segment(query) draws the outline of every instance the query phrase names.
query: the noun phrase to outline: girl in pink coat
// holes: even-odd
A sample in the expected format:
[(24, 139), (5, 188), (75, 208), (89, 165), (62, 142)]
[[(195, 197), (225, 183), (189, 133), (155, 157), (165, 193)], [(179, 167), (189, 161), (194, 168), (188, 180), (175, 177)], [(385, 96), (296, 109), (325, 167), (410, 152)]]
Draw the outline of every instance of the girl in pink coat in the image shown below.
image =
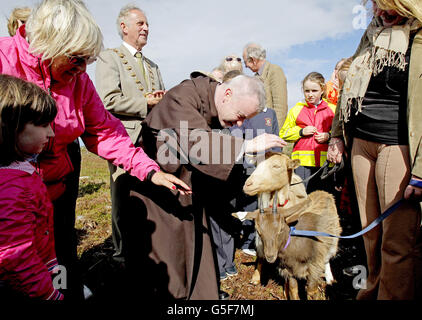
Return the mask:
[(82, 139), (87, 149), (126, 171), (142, 181), (149, 180), (155, 184), (175, 191), (177, 185), (182, 186), (182, 194), (190, 193), (190, 188), (184, 182), (172, 175), (162, 172), (157, 163), (150, 159), (141, 148), (133, 145), (121, 121), (110, 114), (105, 108), (95, 89), (94, 85), (85, 71), (88, 64), (94, 61), (103, 48), (103, 36), (94, 19), (81, 0), (43, 0), (34, 8), (25, 25), (21, 26), (14, 37), (0, 38), (0, 73), (12, 75), (36, 84), (51, 95), (57, 103), (57, 116), (51, 125), (56, 137), (49, 139), (38, 159), (37, 168), (45, 183), (54, 207), (54, 227), (57, 257), (60, 264), (66, 266), (68, 274), (68, 288), (65, 294), (78, 299), (82, 297), (82, 287), (78, 270), (76, 233), (74, 229), (76, 200), (78, 193), (79, 171), (81, 161), (78, 138)]
[(9, 296), (16, 296), (36, 298), (47, 300), (60, 300), (64, 297), (53, 285), (52, 276), (57, 266), (57, 262), (54, 246), (53, 217), (53, 207), (41, 178), (30, 161), (39, 154), (54, 134), (50, 125), (57, 113), (55, 102), (48, 94), (33, 84), (11, 76), (0, 75), (0, 181), (0, 296), (7, 291)]

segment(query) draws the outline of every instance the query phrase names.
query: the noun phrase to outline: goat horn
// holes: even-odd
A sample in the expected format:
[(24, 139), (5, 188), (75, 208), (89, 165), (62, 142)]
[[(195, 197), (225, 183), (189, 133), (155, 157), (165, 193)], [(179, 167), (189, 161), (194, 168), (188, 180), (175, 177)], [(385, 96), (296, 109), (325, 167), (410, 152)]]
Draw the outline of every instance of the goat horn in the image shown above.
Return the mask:
[(258, 199), (258, 205), (260, 214), (264, 214), (265, 210), (264, 212), (263, 203), (263, 194), (261, 193)]
[(273, 214), (277, 214), (278, 200), (278, 191), (275, 191), (274, 195), (273, 204), (272, 212)]

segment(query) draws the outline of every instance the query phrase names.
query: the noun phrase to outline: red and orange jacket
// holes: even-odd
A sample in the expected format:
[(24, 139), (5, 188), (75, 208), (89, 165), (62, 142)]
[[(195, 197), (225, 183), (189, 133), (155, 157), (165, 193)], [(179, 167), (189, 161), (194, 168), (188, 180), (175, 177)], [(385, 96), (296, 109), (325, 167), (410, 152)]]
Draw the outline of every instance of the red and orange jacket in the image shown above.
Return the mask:
[(327, 101), (332, 104), (337, 105), (338, 100), (339, 90), (335, 84), (331, 81), (328, 81), (326, 84), (326, 91)]
[(291, 155), (292, 159), (299, 159), (301, 163), (301, 166), (320, 167), (326, 160), (327, 156), (328, 144), (326, 143), (321, 144), (317, 142), (313, 136), (304, 137), (300, 135), (300, 130), (308, 126), (312, 126), (316, 127), (318, 132), (330, 132), (336, 106), (323, 100), (316, 108), (314, 105), (301, 102), (297, 103), (294, 107), (289, 110), (288, 114), (283, 126), (280, 131), (280, 137), (288, 142), (294, 142), (294, 147)]

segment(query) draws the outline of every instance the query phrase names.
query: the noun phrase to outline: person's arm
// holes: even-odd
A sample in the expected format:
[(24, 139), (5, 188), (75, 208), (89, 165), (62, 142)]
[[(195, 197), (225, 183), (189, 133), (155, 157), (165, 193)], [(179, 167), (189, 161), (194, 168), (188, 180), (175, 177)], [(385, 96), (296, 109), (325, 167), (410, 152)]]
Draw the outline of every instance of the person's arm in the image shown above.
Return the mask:
[[(46, 212), (37, 213), (37, 209), (33, 204), (35, 201), (28, 196), (28, 192), (15, 185), (11, 180), (8, 188), (3, 190), (3, 194), (7, 193), (7, 197), (2, 197), (2, 201), (0, 201), (0, 225), (0, 273), (12, 275), (7, 281), (8, 286), (13, 290), (24, 294), (32, 298), (38, 298), (46, 300), (62, 300), (63, 296), (58, 290), (54, 288), (50, 272), (45, 264), (41, 259), (37, 250), (35, 238), (36, 223), (35, 214), (47, 214)], [(50, 259), (49, 267), (53, 267), (52, 266), (58, 262)]]
[(296, 112), (296, 107), (293, 107), (289, 112), (285, 121), (281, 129), (280, 130), (279, 136), (284, 140), (288, 142), (295, 142), (302, 137), (301, 132), (302, 128), (301, 127), (296, 125), (296, 116), (297, 110)]
[(81, 94), (84, 98), (83, 113), (84, 115), (85, 129), (82, 139), (88, 150), (122, 168), (130, 174), (138, 178), (139, 180), (144, 181), (149, 173), (153, 170), (159, 175), (150, 180), (155, 184), (165, 186), (172, 190), (176, 187), (174, 184), (179, 185), (186, 189), (190, 189), (184, 182), (170, 175), (166, 175), (162, 173), (158, 164), (147, 156), (143, 149), (139, 147), (134, 147), (121, 121), (113, 116), (105, 109), (101, 100), (97, 93), (91, 80), (87, 76), (79, 83), (80, 87), (75, 88), (76, 91), (81, 90)]

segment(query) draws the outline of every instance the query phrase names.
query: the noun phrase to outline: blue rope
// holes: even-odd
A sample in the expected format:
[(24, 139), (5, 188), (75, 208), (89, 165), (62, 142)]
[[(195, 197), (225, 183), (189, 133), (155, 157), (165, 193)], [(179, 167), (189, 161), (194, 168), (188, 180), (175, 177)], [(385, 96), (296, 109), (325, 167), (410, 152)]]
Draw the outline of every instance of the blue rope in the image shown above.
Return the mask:
[(346, 236), (338, 236), (322, 232), (306, 230), (296, 230), (294, 226), (290, 227), (290, 236), (306, 236), (313, 237), (318, 236), (329, 237), (333, 237), (343, 239), (349, 239), (358, 237), (370, 231), (390, 215), (403, 203), (404, 199), (402, 198), (394, 204), (389, 208), (369, 225), (365, 228), (359, 232), (352, 235)]

